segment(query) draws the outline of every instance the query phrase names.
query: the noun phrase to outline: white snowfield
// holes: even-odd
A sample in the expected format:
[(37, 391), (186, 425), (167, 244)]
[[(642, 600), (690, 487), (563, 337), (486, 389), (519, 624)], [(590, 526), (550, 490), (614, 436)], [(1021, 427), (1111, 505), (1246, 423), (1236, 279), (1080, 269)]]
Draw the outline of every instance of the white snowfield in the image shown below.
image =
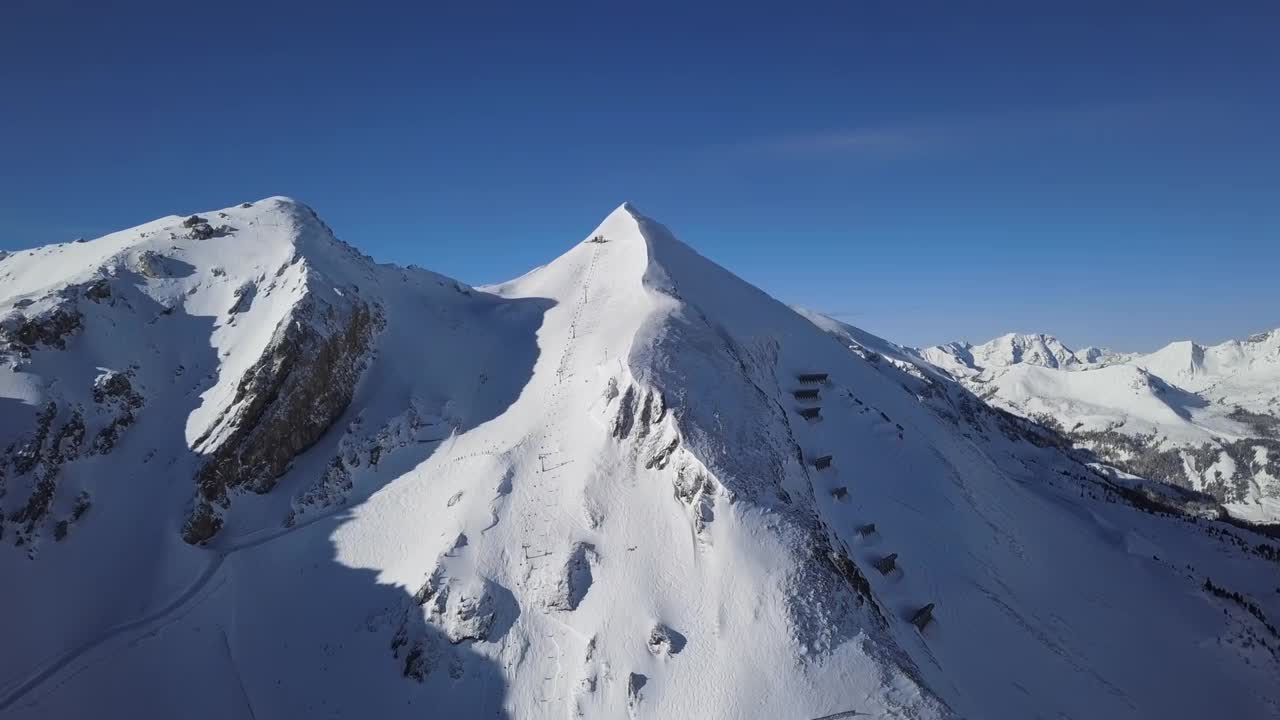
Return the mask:
[[(93, 241), (14, 253), (0, 261), (0, 307), (8, 344), (0, 372), (0, 449), (6, 446), (0, 572), (7, 580), (0, 619), (0, 717), (405, 718), (1259, 718), (1280, 716), (1280, 567), (1274, 542), (1222, 523), (1142, 510), (1123, 499), (1120, 486), (1042, 442), (1031, 425), (989, 409), (912, 352), (835, 322), (794, 312), (695, 252), (626, 204), (557, 260), (507, 284), (475, 289), (429, 272), (377, 265), (336, 239), (308, 207), (281, 197), (200, 215), (225, 231), (191, 231), (177, 215)], [(196, 475), (220, 451), (242, 441), (256, 402), (243, 377), (287, 365), (324, 367), (333, 358), (280, 355), (281, 328), (310, 320), (321, 333), (358, 307), (372, 307), (380, 321), (346, 410), (271, 483), (231, 487), (206, 541), (189, 545), (182, 530), (197, 497)]]
[[(1175, 342), (1151, 354), (1119, 354), (1103, 350), (1071, 351), (1055, 338), (1044, 335), (1007, 335), (977, 347), (958, 342), (919, 350), (917, 355), (960, 381), (986, 400), (1023, 416), (1054, 421), (1083, 446), (1096, 449), (1103, 440), (1096, 433), (1113, 433), (1145, 441), (1150, 451), (1171, 451), (1165, 463), (1175, 465), (1168, 480), (1214, 494), (1233, 515), (1257, 522), (1280, 522), (1280, 329), (1208, 347), (1187, 341)], [(1111, 448), (1115, 462), (1132, 456), (1134, 451)], [(1230, 453), (1218, 449), (1231, 444)]]

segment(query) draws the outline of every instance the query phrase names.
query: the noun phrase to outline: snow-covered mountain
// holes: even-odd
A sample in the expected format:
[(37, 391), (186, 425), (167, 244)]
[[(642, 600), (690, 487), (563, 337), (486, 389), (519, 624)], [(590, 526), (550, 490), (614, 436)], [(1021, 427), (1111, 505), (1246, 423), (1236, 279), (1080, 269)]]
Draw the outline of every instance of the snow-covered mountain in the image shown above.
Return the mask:
[(1085, 466), (1039, 426), (985, 405), (913, 352), (847, 326), (795, 312), (712, 263), (626, 204), (555, 261), (509, 283), (477, 289), (425, 271), (378, 265), (338, 240), (307, 206), (278, 197), (193, 217), (170, 217), (95, 240), (14, 253), (0, 260), (0, 431), (3, 525), (0, 571), (9, 581), (0, 620), (0, 717), (699, 717), (1270, 717), (1280, 711), (1275, 544), (1245, 529), (1186, 513), (1193, 500)]
[(1107, 365), (1127, 360), (1130, 356), (1114, 352), (1104, 348), (1087, 347), (1077, 351), (1072, 350), (1055, 337), (1043, 334), (1023, 334), (1009, 333), (977, 346), (961, 341), (921, 349), (917, 351), (925, 360), (957, 377), (975, 376), (988, 368), (1001, 368), (1021, 364), (1064, 370), (1074, 370)]
[[(960, 381), (981, 397), (1010, 411), (1049, 424), (1104, 460), (1140, 475), (1212, 494), (1237, 516), (1259, 522), (1280, 522), (1280, 329), (1208, 347), (1187, 341), (1173, 343), (1151, 354), (1097, 353), (1094, 361), (1086, 362), (1094, 350), (1072, 351), (1053, 337), (1041, 335), (1007, 335), (980, 346), (954, 343), (919, 350), (920, 356)], [(996, 347), (1012, 351), (991, 352)]]

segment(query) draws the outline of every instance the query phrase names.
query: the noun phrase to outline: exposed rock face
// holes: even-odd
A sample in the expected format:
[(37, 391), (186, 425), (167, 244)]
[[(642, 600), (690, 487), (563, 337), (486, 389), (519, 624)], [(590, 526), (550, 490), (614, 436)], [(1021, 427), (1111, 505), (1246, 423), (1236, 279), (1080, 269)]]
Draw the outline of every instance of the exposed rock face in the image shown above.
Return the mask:
[(290, 511), (283, 522), (286, 527), (292, 527), (297, 523), (300, 514), (316, 508), (322, 509), (337, 506), (345, 503), (349, 494), (354, 487), (351, 470), (345, 465), (342, 456), (334, 456), (321, 476), (301, 493), (293, 502), (294, 507)]
[(257, 287), (253, 282), (246, 282), (236, 288), (234, 292), (235, 301), (228, 311), (228, 314), (234, 315), (242, 313), (249, 310), (256, 295)]
[(362, 416), (357, 415), (349, 424), (345, 433), (338, 442), (337, 451), (325, 471), (296, 495), (284, 522), (285, 526), (292, 526), (301, 520), (320, 512), (345, 504), (354, 488), (358, 474), (377, 470), (379, 463), (406, 447), (437, 442), (452, 432), (453, 428), (447, 420), (423, 407), (415, 400), (411, 400), (409, 407), (375, 432), (366, 432)]
[(54, 534), (55, 540), (60, 541), (66, 538), (72, 525), (82, 518), (88, 511), (91, 506), (90, 494), (86, 491), (83, 491), (78, 495), (69, 517), (60, 521), (55, 525)]
[(18, 448), (6, 451), (4, 465), (11, 465), (16, 475), (32, 474), (31, 492), (24, 505), (9, 517), (19, 524), (18, 544), (26, 544), (47, 517), (55, 497), (62, 464), (79, 456), (86, 429), (80, 410), (73, 409), (64, 415), (65, 419), (57, 422), (61, 410), (56, 402), (48, 402), (37, 416), (33, 434)]
[(233, 228), (225, 224), (214, 227), (205, 222), (191, 227), (188, 233), (189, 238), (195, 240), (207, 240), (219, 237), (224, 237), (235, 231)]
[(111, 399), (124, 399), (134, 406), (140, 404), (140, 400), (134, 391), (127, 375), (123, 372), (113, 371), (106, 371), (95, 380), (93, 391), (94, 400), (100, 404)]
[(66, 339), (78, 331), (82, 326), (83, 318), (73, 302), (60, 302), (60, 303), (45, 311), (30, 317), (18, 313), (14, 313), (0, 321), (0, 348), (7, 346), (21, 356), (27, 357), (34, 348), (45, 346), (61, 350), (66, 348)]
[(144, 401), (141, 395), (134, 390), (126, 372), (106, 371), (95, 380), (93, 395), (95, 402), (112, 408), (114, 412), (106, 425), (101, 428), (95, 436), (90, 450), (91, 454), (107, 454), (112, 451), (124, 430), (135, 422), (134, 411), (142, 407)]
[(167, 274), (164, 263), (164, 257), (158, 253), (151, 251), (145, 251), (137, 257), (135, 264), (138, 273), (148, 278), (158, 278), (165, 277)]
[(460, 654), (450, 646), (466, 643), (494, 641), (509, 629), (519, 611), (509, 590), (484, 577), (452, 577), (442, 563), (435, 568), (404, 610), (390, 645), (394, 656), (402, 661), (402, 671), (405, 676), (422, 681), (449, 657), (452, 676), (460, 662)]
[(476, 594), (467, 594), (455, 593), (441, 614), (440, 622), (450, 642), (456, 644), (466, 640), (486, 640), (494, 623), (495, 613), (493, 596), (488, 590), (487, 583), (483, 583)]
[(629, 714), (634, 717), (639, 705), (643, 699), (643, 689), (646, 685), (648, 680), (647, 676), (633, 672), (629, 674), (627, 684), (627, 702)]
[[(234, 232), (234, 228), (224, 224), (215, 228), (211, 226), (206, 218), (196, 215), (192, 215), (183, 220), (182, 227), (188, 230), (187, 238), (195, 240), (207, 240), (216, 237), (222, 237)], [(219, 217), (229, 217), (226, 213), (219, 212)], [(251, 207), (251, 204), (242, 204), (241, 208)]]
[[(17, 525), (16, 545), (27, 545), (36, 539), (55, 506), (65, 465), (88, 455), (108, 452), (122, 430), (134, 421), (133, 412), (144, 404), (142, 396), (133, 389), (125, 372), (105, 371), (97, 379), (92, 390), (94, 400), (107, 412), (94, 412), (75, 402), (47, 400), (40, 408), (29, 431), (20, 436), (0, 453), (0, 497), (4, 496), (9, 479), (18, 480), (26, 497), (7, 517)], [(54, 528), (55, 539), (64, 539), (70, 525), (89, 509), (89, 494), (81, 490), (69, 517), (58, 522)], [(94, 428), (98, 432), (86, 448), (85, 440)], [(100, 425), (97, 419), (105, 415), (107, 425)]]
[(101, 278), (89, 284), (85, 289), (84, 293), (85, 297), (95, 302), (102, 302), (110, 299), (112, 295), (109, 279)]
[(652, 629), (647, 641), (648, 650), (655, 655), (666, 656), (677, 654), (683, 649), (687, 641), (683, 635), (664, 624), (658, 623)]
[(565, 563), (552, 583), (546, 588), (545, 597), (546, 606), (551, 609), (566, 611), (575, 610), (585, 597), (593, 581), (592, 564), (597, 561), (595, 547), (588, 543), (575, 543), (570, 551)]
[[(344, 319), (331, 307), (321, 311), (313, 302), (303, 305), (281, 324), (266, 352), (242, 377), (231, 407), (215, 425), (232, 428), (196, 475), (197, 493), (195, 506), (184, 527), (183, 536), (188, 543), (202, 543), (213, 537), (223, 525), (220, 510), (230, 506), (230, 491), (240, 488), (263, 494), (271, 489), (295, 456), (316, 442), (349, 405), (359, 376), (365, 366), (373, 336), (384, 322), (379, 310), (357, 300)], [(208, 433), (194, 444), (198, 449), (208, 438)]]
[(934, 603), (929, 603), (917, 611), (912, 617), (911, 621), (918, 629), (922, 630), (932, 621), (933, 617)]

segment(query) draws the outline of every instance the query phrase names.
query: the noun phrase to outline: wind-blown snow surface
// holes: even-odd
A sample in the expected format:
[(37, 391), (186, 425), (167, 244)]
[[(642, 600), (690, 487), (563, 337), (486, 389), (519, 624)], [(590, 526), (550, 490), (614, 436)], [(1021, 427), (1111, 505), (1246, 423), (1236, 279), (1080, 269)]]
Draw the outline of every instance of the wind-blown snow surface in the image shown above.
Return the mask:
[(1208, 347), (1185, 341), (1176, 342), (1148, 355), (1088, 351), (1094, 362), (1077, 361), (1083, 353), (1070, 350), (1049, 335), (1007, 335), (980, 346), (957, 343), (918, 350), (919, 356), (958, 379), (983, 398), (1013, 412), (1051, 424), (1083, 446), (1096, 451), (1104, 459), (1156, 479), (1210, 493), (1233, 514), (1253, 521), (1280, 522), (1280, 330)]
[[(52, 246), (0, 260), (0, 309), (12, 308), (9, 367), (0, 378), (9, 457), (1, 572), (11, 580), (1, 627), (0, 713), (7, 717), (296, 717), (815, 717), (848, 712), (890, 717), (1269, 717), (1277, 714), (1276, 551), (1256, 537), (1217, 523), (1144, 512), (1118, 500), (1117, 489), (1055, 448), (1037, 446), (1034, 427), (989, 410), (931, 368), (875, 338), (813, 323), (698, 255), (626, 204), (559, 259), (508, 284), (474, 289), (427, 272), (376, 265), (336, 240), (308, 208), (281, 198), (224, 211), (229, 229), (219, 237), (187, 239), (177, 216), (81, 245)], [(290, 400), (314, 390), (281, 377), (280, 362), (317, 377), (336, 363), (299, 356), (280, 328), (314, 322), (318, 347), (358, 353), (359, 378), (347, 404), (329, 402), (307, 428), (341, 412), (312, 443), (274, 435), (272, 418), (296, 416)], [(264, 437), (299, 449), (280, 476), (243, 464), (255, 481), (195, 486), (224, 447), (258, 459)], [(107, 451), (83, 452), (62, 429), (78, 407), (87, 438), (123, 414), (133, 410)], [(358, 307), (375, 319), (371, 344), (334, 345)], [(50, 509), (9, 519), (53, 480)], [(278, 395), (257, 399), (245, 377), (267, 377)], [(190, 519), (203, 501), (213, 515), (193, 534)], [(920, 631), (909, 621), (931, 602), (934, 619)], [(819, 384), (799, 384), (798, 373), (826, 373)], [(85, 295), (103, 277), (109, 297)], [(38, 438), (36, 468), (23, 453)], [(76, 514), (82, 491), (92, 508)]]

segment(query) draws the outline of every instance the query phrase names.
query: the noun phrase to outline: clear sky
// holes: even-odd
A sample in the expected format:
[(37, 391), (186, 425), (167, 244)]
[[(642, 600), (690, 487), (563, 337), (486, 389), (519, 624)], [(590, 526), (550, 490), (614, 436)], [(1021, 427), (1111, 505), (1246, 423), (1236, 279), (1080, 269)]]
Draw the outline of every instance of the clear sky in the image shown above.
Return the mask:
[(625, 199), (666, 224), (696, 249), (785, 301), (812, 307), (903, 343), (982, 340), (1007, 331), (1049, 331), (1071, 344), (1150, 350), (1172, 339), (1224, 340), (1280, 324), (1280, 4), (1216, 2), (1037, 3), (865, 2), (739, 4), (685, 3), (96, 3), (61, 0), (6, 0), (0, 16), (0, 248), (12, 249), (100, 234), (158, 217), (284, 193), (311, 203), (340, 236), (381, 260), (417, 264), (477, 284), (508, 279), (558, 255)]

